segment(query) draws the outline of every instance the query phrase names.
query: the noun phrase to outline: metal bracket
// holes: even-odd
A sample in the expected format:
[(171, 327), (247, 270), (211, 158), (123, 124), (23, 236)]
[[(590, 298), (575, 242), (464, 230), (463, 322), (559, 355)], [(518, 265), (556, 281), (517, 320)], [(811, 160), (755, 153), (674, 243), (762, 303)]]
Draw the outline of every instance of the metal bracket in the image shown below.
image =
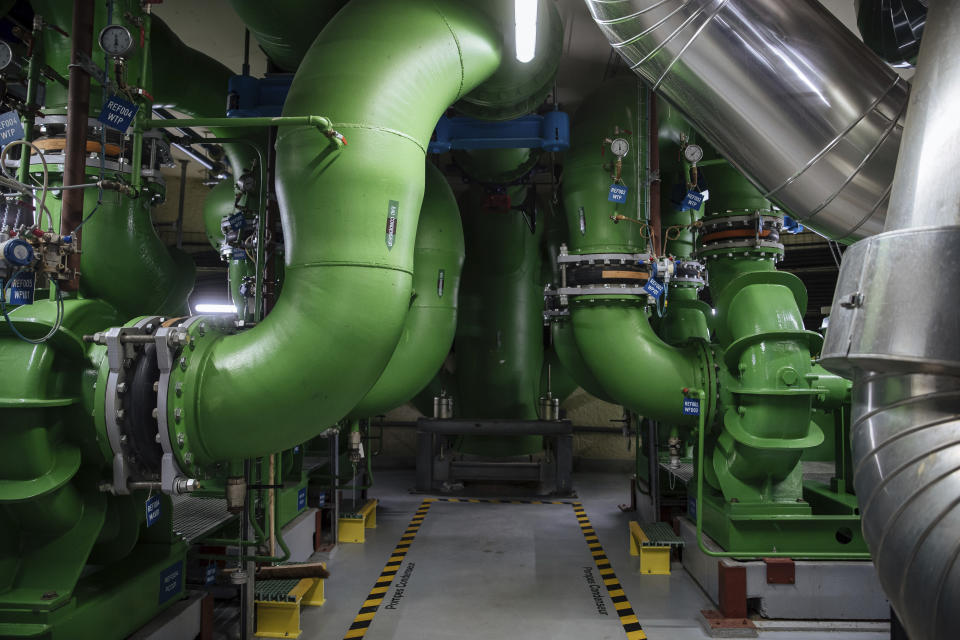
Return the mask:
[(77, 51), (76, 56), (77, 62), (68, 65), (69, 68), (78, 67), (100, 83), (104, 87), (107, 83), (107, 79), (106, 72), (99, 68), (87, 54)]

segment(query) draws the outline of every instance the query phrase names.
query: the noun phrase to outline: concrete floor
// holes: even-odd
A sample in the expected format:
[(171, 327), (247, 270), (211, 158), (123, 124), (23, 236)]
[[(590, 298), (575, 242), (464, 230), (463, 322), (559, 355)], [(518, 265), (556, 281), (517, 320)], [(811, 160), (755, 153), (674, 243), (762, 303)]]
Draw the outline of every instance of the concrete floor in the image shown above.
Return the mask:
[[(628, 638), (604, 587), (599, 589), (600, 599), (596, 602), (588, 580), (600, 577), (571, 506), (435, 502), (430, 508), (364, 637), (370, 640), (433, 640), (457, 638), (491, 640), (504, 638), (594, 640)], [(714, 608), (704, 593), (678, 563), (670, 576), (639, 575), (636, 558), (629, 557), (627, 539), (629, 515), (618, 511), (617, 504), (627, 501), (627, 483), (622, 474), (577, 474), (574, 479), (578, 495), (647, 636), (653, 640), (684, 640), (708, 638), (698, 620), (700, 610)], [(326, 584), (327, 603), (321, 608), (304, 608), (301, 640), (338, 640), (344, 638), (424, 496), (411, 494), (406, 490), (413, 485), (413, 472), (378, 472), (373, 497), (380, 498), (377, 529), (368, 531), (366, 544), (342, 544), (325, 559), (332, 575)], [(889, 633), (867, 632), (761, 631), (760, 638), (782, 640), (888, 640)]]

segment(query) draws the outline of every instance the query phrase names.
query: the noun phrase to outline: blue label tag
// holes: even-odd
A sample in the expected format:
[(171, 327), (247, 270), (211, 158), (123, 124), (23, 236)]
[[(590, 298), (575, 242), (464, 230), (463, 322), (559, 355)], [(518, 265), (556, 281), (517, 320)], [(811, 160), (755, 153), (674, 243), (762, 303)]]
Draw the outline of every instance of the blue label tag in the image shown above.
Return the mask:
[(0, 115), (0, 146), (4, 146), (10, 142), (24, 138), (24, 131), (20, 121), (19, 114), (15, 111), (10, 111)]
[(655, 298), (659, 299), (664, 291), (664, 285), (660, 282), (652, 278), (647, 281), (648, 282), (644, 285), (643, 290)]
[(162, 571), (160, 575), (159, 604), (163, 604), (178, 594), (182, 592), (183, 587), (182, 582), (182, 575), (183, 561), (180, 560)]
[(688, 515), (691, 519), (695, 521), (696, 517), (697, 507), (697, 502), (695, 497), (689, 495), (687, 502)]
[(31, 273), (18, 275), (10, 284), (9, 303), (17, 305), (28, 305), (33, 304), (34, 300), (35, 282), (35, 276), (33, 272), (29, 272)]
[(161, 504), (159, 495), (154, 495), (146, 500), (146, 525), (149, 527), (159, 520), (161, 513)]
[(385, 239), (388, 250), (392, 250), (395, 242), (397, 226), (397, 222), (399, 207), (399, 202), (394, 200), (390, 200), (388, 206), (388, 215), (386, 227), (386, 239)]
[(298, 490), (298, 495), (297, 510), (300, 511), (306, 508), (307, 500), (307, 490), (305, 487)]
[(683, 400), (682, 415), (696, 416), (700, 416), (700, 402), (698, 398), (686, 398)]
[(247, 255), (246, 251), (242, 248), (233, 248), (231, 258), (236, 261), (243, 261), (247, 260)]
[(326, 500), (326, 496), (325, 492), (320, 492), (318, 498), (317, 502), (318, 506), (321, 506), (325, 505)]
[(700, 192), (695, 190), (691, 190), (687, 192), (680, 209), (683, 211), (699, 209), (704, 200), (704, 195)]
[(205, 584), (210, 585), (215, 584), (216, 580), (217, 567), (215, 563), (211, 563), (206, 566), (205, 575)]
[(623, 185), (616, 184), (612, 184), (609, 189), (608, 201), (616, 203), (625, 203), (627, 199), (628, 187)]
[(243, 212), (237, 212), (227, 218), (227, 223), (232, 229), (237, 230), (242, 230), (245, 226), (245, 218)]
[(111, 96), (102, 107), (101, 112), (97, 119), (100, 122), (111, 128), (121, 131), (126, 131), (129, 127), (140, 107), (116, 96)]

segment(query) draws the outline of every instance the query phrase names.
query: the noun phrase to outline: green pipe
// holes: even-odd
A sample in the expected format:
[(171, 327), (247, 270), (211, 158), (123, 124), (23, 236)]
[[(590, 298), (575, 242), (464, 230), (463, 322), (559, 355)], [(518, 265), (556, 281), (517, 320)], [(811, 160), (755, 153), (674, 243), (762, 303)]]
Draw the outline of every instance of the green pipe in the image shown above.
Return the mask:
[[(84, 199), (83, 252), (81, 256), (80, 292), (85, 298), (99, 298), (109, 303), (127, 317), (146, 314), (172, 314), (184, 312), (186, 299), (193, 287), (196, 268), (188, 255), (172, 248), (167, 248), (157, 235), (149, 215), (150, 197), (132, 199), (116, 191), (104, 191), (99, 206), (93, 191)], [(47, 205), (59, 225), (61, 199), (48, 197)], [(99, 169), (88, 166), (86, 172), (94, 182)], [(55, 176), (51, 185), (54, 189), (59, 182), (59, 176)], [(118, 269), (122, 269), (123, 277), (118, 277)]]
[[(435, 124), (445, 108), (490, 76), (500, 63), (499, 36), (482, 16), (456, 2), (357, 0), (341, 10), (313, 44), (294, 79), (283, 111), (287, 117), (324, 111), (340, 130), (348, 130), (350, 149), (340, 152), (313, 126), (283, 127), (277, 140), (277, 187), (287, 247), (284, 291), (268, 318), (248, 332), (206, 342), (210, 347), (191, 356), (186, 372), (192, 391), (182, 402), (194, 459), (185, 465), (270, 453), (307, 441), (321, 425), (333, 424), (349, 412), (376, 382), (392, 355), (401, 336), (412, 290), (413, 250), (422, 195), (425, 149)], [(261, 415), (271, 415), (270, 428), (264, 428)], [(391, 237), (384, 233), (389, 220), (395, 232)], [(362, 76), (346, 70), (364, 69)]]
[[(173, 119), (154, 119), (145, 123), (144, 128), (149, 129), (176, 127), (242, 128), (272, 127), (279, 126), (310, 126), (315, 127), (326, 133), (333, 130), (332, 122), (327, 118), (315, 115), (306, 115), (304, 116), (252, 117), (229, 118), (225, 117), (204, 117)], [(343, 140), (333, 139), (334, 145), (343, 146)]]
[[(645, 309), (637, 304), (599, 296), (584, 296), (572, 299), (570, 307), (575, 340), (587, 366), (605, 391), (617, 403), (649, 419), (682, 426), (696, 423), (696, 417), (683, 414), (684, 389), (701, 387), (707, 384), (709, 370), (706, 356), (699, 344), (680, 347), (670, 346), (653, 333)], [(700, 414), (709, 409), (701, 403)]]
[(605, 402), (616, 403), (606, 392), (601, 384), (596, 378), (585, 362), (574, 337), (572, 324), (570, 320), (562, 320), (551, 323), (552, 342), (556, 356), (577, 384), (591, 395)]
[(457, 324), (457, 306), (464, 253), (463, 229), (456, 200), (450, 187), (441, 171), (428, 161), (426, 165), (426, 182), (415, 242), (413, 296), (400, 340), (389, 362), (374, 386), (351, 412), (353, 417), (369, 417), (383, 413), (408, 401), (427, 385), (443, 364), (453, 342)]
[[(455, 348), (460, 405), (457, 409), (459, 416), (482, 419), (493, 418), (538, 419), (540, 377), (544, 355), (543, 336), (543, 286), (541, 280), (541, 240), (543, 225), (538, 223), (531, 232), (530, 221), (518, 211), (504, 211), (492, 208), (483, 189), (474, 185), (461, 197), (460, 206), (467, 243)], [(499, 455), (530, 453), (542, 449), (539, 437), (522, 438), (468, 439), (465, 451), (478, 454)], [(523, 202), (526, 192), (526, 187), (510, 187), (506, 190), (513, 203)]]
[(283, 71), (290, 72), (296, 71), (308, 50), (325, 24), (346, 4), (346, 0), (274, 0), (268, 3), (261, 0), (229, 0), (232, 7), (250, 31), (271, 62)]
[[(638, 78), (631, 76), (609, 81), (587, 97), (573, 116), (571, 123), (571, 147), (565, 158), (562, 198), (568, 227), (568, 247), (571, 254), (619, 252), (624, 253), (643, 252), (646, 246), (645, 225), (626, 222), (614, 223), (609, 217), (620, 214), (636, 221), (645, 222), (646, 214), (642, 209), (640, 191), (647, 189), (640, 181), (640, 173), (646, 165), (645, 126), (640, 109), (645, 100), (646, 90)], [(616, 176), (616, 160), (607, 141), (616, 138), (626, 139), (630, 150), (623, 159), (620, 173), (622, 182), (628, 189), (626, 204), (616, 204), (608, 201), (609, 190)]]
[[(33, 40), (33, 51), (28, 61), (27, 70), (26, 105), (31, 106), (37, 106), (37, 97), (39, 85), (40, 71), (44, 63), (43, 43), (42, 30), (34, 28), (31, 33)], [(32, 111), (28, 111), (22, 118), (22, 124), (24, 132), (24, 140), (29, 142), (34, 139), (34, 127), (35, 117)], [(18, 180), (22, 183), (26, 183), (29, 175), (30, 155), (22, 146), (21, 160), (18, 170)]]
[(528, 62), (521, 62), (516, 58), (515, 0), (473, 0), (474, 5), (480, 7), (492, 19), (503, 42), (503, 60), (498, 70), (482, 85), (470, 92), (454, 105), (460, 113), (477, 118), (491, 120), (502, 120), (520, 117), (536, 110), (554, 88), (554, 80), (561, 57), (563, 41), (563, 26), (556, 3), (551, 0), (537, 0), (537, 30), (534, 58)]

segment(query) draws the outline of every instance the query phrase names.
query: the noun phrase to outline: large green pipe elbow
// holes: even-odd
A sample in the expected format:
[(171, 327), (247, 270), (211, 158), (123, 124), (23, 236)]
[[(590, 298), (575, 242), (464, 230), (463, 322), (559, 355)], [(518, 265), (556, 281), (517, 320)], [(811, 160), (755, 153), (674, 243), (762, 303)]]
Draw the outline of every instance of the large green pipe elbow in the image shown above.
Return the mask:
[(613, 399), (607, 394), (602, 385), (594, 375), (584, 360), (574, 337), (572, 322), (566, 320), (552, 322), (551, 329), (553, 346), (556, 357), (576, 383), (588, 393), (605, 402), (614, 403)]
[(615, 402), (646, 417), (673, 425), (696, 425), (698, 417), (684, 414), (684, 399), (696, 397), (683, 390), (708, 390), (707, 362), (701, 346), (674, 347), (665, 343), (653, 332), (644, 309), (640, 306), (597, 297), (577, 298), (571, 305), (571, 316), (576, 342), (587, 366), (601, 386)]
[(275, 308), (261, 324), (246, 332), (217, 340), (201, 353), (193, 353), (185, 366), (189, 392), (181, 400), (171, 395), (170, 423), (179, 407), (193, 454), (183, 465), (265, 454), (293, 446), (347, 415), (375, 384), (395, 350), (403, 329), (411, 295), (415, 235), (423, 193), (425, 148), (442, 111), (494, 73), (500, 62), (499, 36), (487, 20), (459, 2), (355, 0), (337, 14), (316, 39), (294, 78), (284, 109), (284, 116), (325, 114), (350, 142), (341, 151), (314, 127), (283, 128), (277, 142), (277, 187), (287, 248), (285, 286)]
[(311, 45), (325, 24), (345, 5), (347, 0), (273, 0), (269, 3), (262, 0), (229, 0), (232, 7), (247, 27), (269, 59), (279, 68), (288, 72), (296, 71)]
[(414, 294), (400, 340), (387, 366), (374, 386), (350, 414), (356, 417), (368, 417), (383, 413), (408, 401), (428, 385), (442, 365), (452, 345), (457, 325), (457, 305), (460, 276), (464, 258), (463, 230), (455, 196), (441, 171), (428, 161), (424, 195), (415, 241), (414, 266)]
[(457, 111), (476, 118), (498, 120), (517, 118), (536, 110), (554, 88), (554, 80), (560, 61), (563, 42), (563, 26), (556, 3), (552, 0), (537, 0), (537, 16), (535, 49), (531, 60), (522, 63), (517, 57), (515, 18), (515, 0), (484, 0), (477, 4), (495, 23), (503, 44), (504, 57), (497, 71), (479, 87), (470, 92), (455, 105)]

